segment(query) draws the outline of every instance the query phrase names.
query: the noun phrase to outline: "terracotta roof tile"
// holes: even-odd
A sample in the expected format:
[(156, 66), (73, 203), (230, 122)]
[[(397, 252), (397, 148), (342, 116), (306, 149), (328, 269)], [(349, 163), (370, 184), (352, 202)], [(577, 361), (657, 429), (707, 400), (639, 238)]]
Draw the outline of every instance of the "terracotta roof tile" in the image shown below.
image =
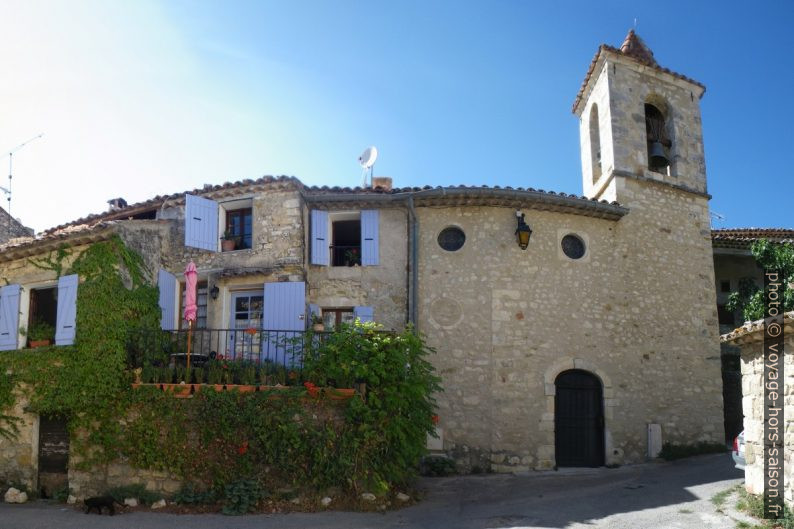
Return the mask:
[(630, 30), (620, 49), (606, 44), (602, 44), (597, 51), (590, 64), (588, 71), (572, 106), (572, 112), (575, 114), (580, 102), (584, 98), (587, 87), (602, 54), (612, 53), (631, 58), (636, 61), (658, 71), (663, 72), (701, 87), (705, 91), (706, 87), (701, 83), (693, 79), (658, 65), (649, 47), (635, 34), (633, 30)]
[(760, 239), (767, 239), (775, 242), (784, 243), (794, 243), (794, 229), (772, 228), (725, 228), (711, 230), (712, 240), (713, 247), (730, 248), (738, 248), (743, 249), (748, 248), (756, 241)]

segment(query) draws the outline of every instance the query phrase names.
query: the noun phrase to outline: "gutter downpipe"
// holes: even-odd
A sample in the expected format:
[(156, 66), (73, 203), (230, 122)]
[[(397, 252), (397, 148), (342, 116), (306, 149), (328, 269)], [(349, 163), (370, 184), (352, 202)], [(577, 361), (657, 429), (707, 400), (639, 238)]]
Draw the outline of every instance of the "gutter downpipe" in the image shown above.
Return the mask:
[(413, 325), (416, 332), (418, 332), (417, 303), (418, 269), (418, 239), (417, 237), (419, 225), (414, 205), (413, 195), (409, 195), (407, 202), (409, 216), (411, 224), (410, 233), (410, 253), (411, 265), (409, 284), (409, 323)]

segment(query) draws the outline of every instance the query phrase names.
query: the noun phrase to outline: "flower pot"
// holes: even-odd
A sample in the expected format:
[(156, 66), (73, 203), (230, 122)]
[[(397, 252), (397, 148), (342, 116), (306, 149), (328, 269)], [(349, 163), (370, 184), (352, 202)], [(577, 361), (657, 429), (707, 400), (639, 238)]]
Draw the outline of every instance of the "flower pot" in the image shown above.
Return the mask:
[(325, 330), (323, 322), (318, 324), (313, 324), (312, 329), (313, 327), (313, 331), (318, 332), (322, 332)]
[(214, 384), (212, 385), (215, 390), (216, 391), (220, 392), (224, 390), (225, 389), (225, 385), (221, 384)]
[(34, 348), (43, 347), (51, 345), (51, 340), (47, 339), (43, 339), (45, 340), (30, 340), (29, 342), (29, 346), (30, 348)]
[(346, 400), (352, 398), (355, 394), (355, 389), (351, 388), (325, 388), (325, 394), (329, 399), (334, 400)]
[(230, 388), (231, 389), (235, 389), (239, 393), (250, 393), (255, 391), (256, 390), (256, 386), (252, 385), (235, 385)]
[(221, 241), (222, 251), (225, 252), (231, 251), (235, 250), (236, 245), (236, 241), (232, 239), (230, 240), (225, 239)]

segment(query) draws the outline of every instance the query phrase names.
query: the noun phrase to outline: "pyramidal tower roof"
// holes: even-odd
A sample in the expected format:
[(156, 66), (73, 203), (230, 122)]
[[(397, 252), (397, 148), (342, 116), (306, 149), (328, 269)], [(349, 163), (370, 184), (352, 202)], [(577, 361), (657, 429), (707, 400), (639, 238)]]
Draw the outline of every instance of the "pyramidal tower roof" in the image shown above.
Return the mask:
[(643, 63), (653, 66), (658, 66), (658, 64), (654, 58), (653, 53), (641, 38), (632, 30), (629, 31), (620, 48), (620, 52), (624, 55), (631, 57)]
[(591, 63), (588, 71), (577, 95), (572, 108), (573, 113), (577, 113), (577, 109), (584, 98), (586, 90), (598, 64), (600, 59), (609, 54), (615, 54), (629, 58), (655, 70), (666, 73), (700, 87), (702, 90), (698, 97), (702, 97), (703, 92), (705, 92), (705, 86), (699, 82), (695, 80), (666, 68), (659, 65), (655, 59), (652, 51), (638, 35), (631, 28), (626, 36), (623, 42), (619, 48), (604, 44), (600, 46)]

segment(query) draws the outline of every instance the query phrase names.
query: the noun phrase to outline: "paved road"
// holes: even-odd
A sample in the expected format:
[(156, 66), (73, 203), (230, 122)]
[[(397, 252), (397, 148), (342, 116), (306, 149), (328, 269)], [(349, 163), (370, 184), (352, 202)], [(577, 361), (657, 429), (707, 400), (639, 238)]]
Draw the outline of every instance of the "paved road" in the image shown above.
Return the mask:
[(0, 504), (0, 529), (89, 529), (98, 528), (170, 529), (174, 527), (240, 529), (344, 529), (387, 528), (465, 529), (550, 528), (581, 529), (587, 528), (642, 529), (734, 528), (735, 522), (715, 509), (710, 499), (714, 494), (741, 482), (744, 474), (734, 468), (729, 453), (692, 458), (671, 463), (656, 463), (611, 469), (568, 469), (558, 472), (529, 473), (525, 475), (488, 475), (425, 479), (419, 485), (426, 490), (426, 500), (411, 507), (383, 514), (335, 512), (304, 514), (299, 513), (234, 517), (218, 515), (177, 515), (143, 512), (125, 513), (114, 517), (83, 514), (70, 508), (38, 502), (21, 505)]

